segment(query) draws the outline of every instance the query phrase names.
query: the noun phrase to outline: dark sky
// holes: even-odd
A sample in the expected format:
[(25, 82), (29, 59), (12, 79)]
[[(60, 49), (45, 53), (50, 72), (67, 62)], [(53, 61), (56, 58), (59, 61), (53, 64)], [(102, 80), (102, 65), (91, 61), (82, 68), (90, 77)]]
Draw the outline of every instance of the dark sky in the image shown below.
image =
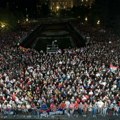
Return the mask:
[(9, 2), (9, 3), (11, 7), (15, 7), (17, 4), (20, 8), (29, 7), (34, 7), (36, 3), (36, 0), (0, 0), (0, 7), (5, 7), (7, 2)]
[[(23, 12), (24, 13), (25, 12), (25, 8), (28, 8), (28, 12), (31, 14), (36, 12), (36, 1), (38, 0), (0, 0), (0, 7), (5, 8), (7, 4), (5, 3), (9, 2), (9, 6), (10, 10), (15, 11), (16, 9)], [(98, 1), (102, 1), (103, 4), (104, 2), (108, 1), (109, 7), (106, 9), (109, 9), (109, 14), (114, 15), (116, 14), (119, 15), (120, 7), (120, 0), (95, 0)]]
[[(23, 13), (24, 14), (26, 14), (26, 9), (27, 7), (27, 12), (30, 16), (34, 16), (36, 13), (36, 1), (38, 0), (0, 0), (0, 7), (3, 8), (7, 7), (8, 6), (11, 11), (16, 12), (14, 11), (19, 11)], [(8, 3), (10, 4), (7, 4)]]
[(6, 0), (0, 0), (0, 7), (5, 7), (6, 4)]
[[(13, 8), (17, 5), (22, 9), (26, 7), (30, 8), (34, 8), (36, 4), (36, 1), (38, 0), (0, 0), (0, 7), (4, 7), (3, 8), (5, 7), (7, 2), (9, 2), (11, 7), (13, 7)], [(117, 8), (120, 8), (119, 6), (120, 4), (120, 0), (108, 0), (112, 10), (110, 11), (112, 11), (116, 10), (117, 12)], [(107, 1), (105, 0), (100, 0), (103, 1)]]

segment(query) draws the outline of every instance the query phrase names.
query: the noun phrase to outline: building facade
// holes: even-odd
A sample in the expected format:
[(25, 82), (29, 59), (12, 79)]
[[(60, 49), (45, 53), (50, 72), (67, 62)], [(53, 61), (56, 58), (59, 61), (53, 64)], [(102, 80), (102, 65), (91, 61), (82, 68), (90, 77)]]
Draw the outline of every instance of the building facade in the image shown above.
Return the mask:
[(91, 7), (93, 3), (95, 0), (74, 0), (74, 6), (82, 6), (82, 5), (86, 6)]
[(61, 9), (68, 9), (72, 8), (74, 4), (73, 0), (50, 0), (50, 9), (55, 12), (59, 11)]
[(49, 3), (49, 8), (52, 10), (50, 11), (56, 12), (62, 9), (69, 9), (73, 7), (74, 6), (79, 6), (83, 5), (86, 6), (91, 7), (92, 3), (96, 0), (37, 0), (38, 2), (37, 1), (37, 6), (38, 10), (39, 10), (42, 4), (45, 3)]

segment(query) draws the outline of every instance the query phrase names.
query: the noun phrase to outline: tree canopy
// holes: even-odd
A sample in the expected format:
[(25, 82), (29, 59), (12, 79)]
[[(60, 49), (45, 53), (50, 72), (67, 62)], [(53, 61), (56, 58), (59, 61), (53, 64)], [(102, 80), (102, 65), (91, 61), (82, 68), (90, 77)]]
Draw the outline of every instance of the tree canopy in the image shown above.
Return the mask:
[(6, 24), (7, 26), (6, 27), (10, 29), (13, 28), (17, 25), (17, 19), (14, 15), (13, 13), (6, 9), (0, 8), (0, 21)]

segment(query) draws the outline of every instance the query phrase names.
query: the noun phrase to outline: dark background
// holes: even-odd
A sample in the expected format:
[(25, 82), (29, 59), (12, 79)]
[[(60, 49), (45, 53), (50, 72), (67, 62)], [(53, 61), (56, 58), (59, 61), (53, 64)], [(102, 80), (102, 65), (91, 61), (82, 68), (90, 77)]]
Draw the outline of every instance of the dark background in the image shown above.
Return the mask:
[[(120, 0), (95, 0), (95, 1), (91, 9), (89, 9), (85, 7), (81, 6), (77, 8), (74, 7), (67, 15), (75, 17), (81, 15), (79, 16), (83, 16), (83, 19), (86, 15), (90, 16), (90, 18), (93, 24), (95, 23), (93, 22), (97, 20), (96, 19), (100, 18), (103, 24), (116, 27), (116, 28), (120, 27)], [(6, 8), (10, 11), (17, 17), (25, 17), (27, 13), (29, 16), (29, 18), (34, 18), (49, 17), (50, 13), (50, 11), (48, 7), (50, 5), (42, 4), (41, 11), (40, 9), (41, 13), (38, 13), (36, 5), (38, 0), (0, 0), (0, 8)], [(62, 16), (63, 18), (64, 16), (65, 11), (61, 12)], [(74, 14), (71, 14), (73, 10)], [(43, 1), (48, 1), (46, 0), (45, 0)], [(48, 4), (50, 3), (48, 2), (47, 2)], [(27, 7), (27, 11), (26, 9)]]

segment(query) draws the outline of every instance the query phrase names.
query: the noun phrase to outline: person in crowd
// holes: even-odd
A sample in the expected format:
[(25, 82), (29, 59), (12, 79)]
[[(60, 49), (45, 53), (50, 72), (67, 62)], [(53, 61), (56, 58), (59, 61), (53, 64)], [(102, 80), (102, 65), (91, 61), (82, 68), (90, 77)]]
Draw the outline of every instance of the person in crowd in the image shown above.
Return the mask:
[(89, 33), (90, 40), (88, 45), (82, 48), (78, 48), (64, 49), (59, 52), (55, 54), (50, 54), (43, 52), (39, 52), (33, 49), (27, 49), (20, 46), (16, 46), (17, 40), (15, 39), (19, 38), (20, 39), (22, 35), (16, 33), (0, 34), (0, 89), (0, 111), (5, 111), (9, 105), (9, 110), (15, 108), (16, 113), (23, 111), (23, 109), (27, 109), (36, 108), (31, 110), (34, 111), (35, 109), (40, 110), (40, 108), (45, 102), (44, 109), (49, 109), (54, 112), (60, 107), (60, 103), (65, 115), (66, 113), (69, 117), (71, 110), (73, 114), (78, 108), (80, 115), (87, 115), (90, 107), (94, 117), (96, 114), (96, 112), (103, 114), (104, 116), (108, 113), (111, 112), (116, 115), (119, 113), (120, 109), (120, 81), (120, 46), (119, 48), (120, 41), (119, 37), (110, 30), (106, 29), (102, 30), (96, 28), (91, 28), (84, 26), (78, 26), (83, 36), (87, 36)]

